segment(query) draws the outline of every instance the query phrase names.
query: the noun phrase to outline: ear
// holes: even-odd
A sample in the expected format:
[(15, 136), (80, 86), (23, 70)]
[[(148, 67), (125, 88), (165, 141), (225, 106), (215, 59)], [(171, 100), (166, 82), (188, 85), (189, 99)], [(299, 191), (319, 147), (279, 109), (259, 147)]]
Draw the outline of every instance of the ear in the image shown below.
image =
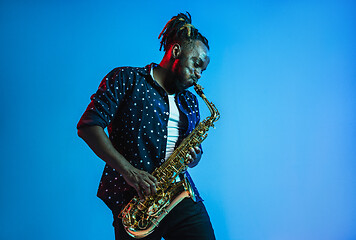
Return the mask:
[(175, 43), (175, 45), (174, 43), (171, 49), (172, 57), (175, 59), (177, 59), (180, 55), (182, 51), (182, 49), (179, 43)]

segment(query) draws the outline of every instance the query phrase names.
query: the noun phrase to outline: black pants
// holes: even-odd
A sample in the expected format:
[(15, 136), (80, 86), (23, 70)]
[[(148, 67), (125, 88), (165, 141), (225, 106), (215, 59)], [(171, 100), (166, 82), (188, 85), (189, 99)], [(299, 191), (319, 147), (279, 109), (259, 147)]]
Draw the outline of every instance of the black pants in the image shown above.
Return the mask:
[[(157, 228), (148, 236), (140, 239), (145, 240), (161, 240), (162, 236), (166, 240), (215, 240), (214, 232), (207, 212), (203, 203), (201, 202), (196, 203), (190, 198), (186, 198), (175, 207), (171, 211), (161, 222)], [(120, 220), (115, 215), (113, 225), (115, 229), (115, 240), (131, 240), (136, 239), (129, 236), (124, 229)]]

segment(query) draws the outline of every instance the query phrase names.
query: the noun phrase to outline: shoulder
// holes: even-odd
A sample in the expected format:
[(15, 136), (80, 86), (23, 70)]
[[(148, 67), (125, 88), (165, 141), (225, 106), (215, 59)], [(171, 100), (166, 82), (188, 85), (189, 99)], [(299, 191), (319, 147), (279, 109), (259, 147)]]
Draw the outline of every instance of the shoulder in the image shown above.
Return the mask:
[(136, 76), (134, 75), (148, 75), (149, 73), (148, 67), (147, 66), (143, 67), (121, 66), (123, 67), (117, 67), (110, 71), (107, 75), (107, 77), (112, 77), (116, 78), (118, 77), (122, 77), (131, 78)]
[(104, 78), (103, 84), (108, 85), (108, 84), (112, 86), (114, 85), (121, 84), (125, 84), (131, 85), (139, 78), (141, 78), (145, 76), (145, 75), (149, 75), (149, 71), (147, 66), (143, 67), (121, 66), (123, 67), (117, 67), (111, 70)]

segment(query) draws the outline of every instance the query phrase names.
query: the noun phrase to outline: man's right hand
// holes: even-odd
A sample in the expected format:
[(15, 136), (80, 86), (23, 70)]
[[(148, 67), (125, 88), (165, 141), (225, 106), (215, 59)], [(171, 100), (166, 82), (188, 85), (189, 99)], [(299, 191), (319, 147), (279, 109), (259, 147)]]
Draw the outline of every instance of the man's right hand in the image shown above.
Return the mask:
[(156, 194), (157, 190), (156, 191), (156, 186), (158, 186), (158, 182), (156, 178), (147, 172), (142, 170), (140, 170), (132, 166), (131, 167), (130, 167), (122, 173), (121, 174), (124, 178), (126, 182), (136, 190), (138, 194), (140, 199), (143, 200), (145, 199), (145, 196), (150, 196)]
[(152, 195), (156, 193), (156, 187), (158, 184), (157, 179), (147, 172), (138, 169), (132, 166), (114, 147), (101, 126), (90, 126), (84, 128), (78, 129), (78, 134), (89, 146), (95, 153), (99, 157), (102, 159), (113, 168), (119, 171), (129, 185), (135, 188), (139, 196), (142, 200), (147, 196)]

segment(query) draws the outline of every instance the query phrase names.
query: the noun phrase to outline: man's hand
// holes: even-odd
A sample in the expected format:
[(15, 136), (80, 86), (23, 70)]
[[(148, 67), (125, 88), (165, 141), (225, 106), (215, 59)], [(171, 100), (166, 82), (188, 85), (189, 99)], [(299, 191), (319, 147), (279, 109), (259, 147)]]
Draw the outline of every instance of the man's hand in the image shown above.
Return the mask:
[(145, 196), (148, 196), (156, 194), (157, 190), (156, 191), (156, 186), (158, 186), (158, 182), (157, 179), (147, 172), (143, 171), (131, 166), (127, 171), (126, 169), (122, 175), (126, 182), (136, 190), (141, 200), (144, 200)]
[(201, 157), (201, 149), (197, 146), (195, 147), (190, 149), (190, 155), (189, 160), (190, 158), (191, 162), (188, 166), (192, 168), (192, 167), (196, 166), (199, 162)]
[[(120, 172), (128, 184), (134, 188), (137, 192), (141, 200), (145, 198), (143, 197), (152, 195), (156, 193), (156, 187), (158, 184), (157, 180), (150, 174), (144, 171), (138, 169), (132, 166), (114, 147), (101, 126), (91, 126), (84, 128), (78, 130), (78, 134), (89, 146), (95, 153), (99, 157), (107, 163), (113, 168)], [(190, 150), (190, 158), (192, 161), (189, 165), (189, 167), (193, 167), (198, 164), (201, 155), (201, 151), (199, 147), (195, 147)]]
[(140, 199), (144, 199), (144, 195), (148, 196), (156, 193), (156, 186), (158, 183), (156, 179), (150, 174), (144, 171), (137, 169), (130, 164), (114, 147), (101, 126), (90, 126), (78, 130), (78, 134), (89, 146), (95, 153), (99, 157), (102, 159), (113, 168), (117, 170), (124, 178), (129, 185), (135, 188), (140, 198)]

